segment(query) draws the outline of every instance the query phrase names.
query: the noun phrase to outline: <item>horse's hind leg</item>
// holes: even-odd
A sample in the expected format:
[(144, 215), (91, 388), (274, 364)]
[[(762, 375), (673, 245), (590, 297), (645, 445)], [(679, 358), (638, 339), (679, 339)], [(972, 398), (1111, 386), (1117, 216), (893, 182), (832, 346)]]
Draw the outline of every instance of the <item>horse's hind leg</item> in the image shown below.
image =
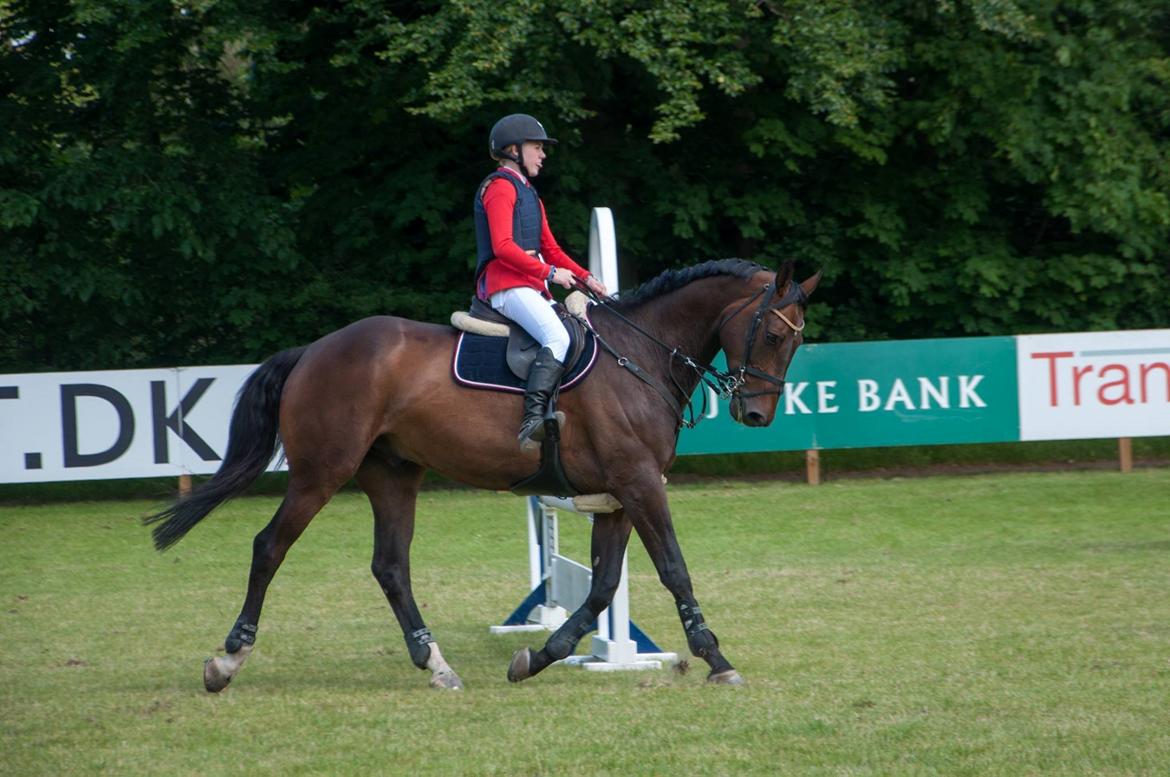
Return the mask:
[(412, 593), (409, 554), (414, 531), (416, 502), (424, 471), (423, 467), (407, 462), (388, 463), (371, 453), (358, 470), (357, 481), (369, 498), (375, 516), (373, 557), (371, 568), (401, 626), (412, 662), (419, 668), (431, 670), (430, 686), (437, 688), (461, 689), (464, 684), (444, 659), (422, 618)]
[(534, 675), (553, 663), (572, 655), (581, 638), (590, 631), (599, 616), (611, 603), (620, 582), (622, 562), (631, 531), (631, 522), (621, 510), (613, 513), (595, 516), (591, 536), (591, 549), (592, 569), (591, 588), (586, 600), (549, 638), (542, 650), (534, 651), (527, 647), (522, 648), (513, 655), (507, 675), (509, 681), (518, 682)]
[(208, 659), (204, 666), (204, 687), (211, 692), (221, 691), (228, 685), (253, 649), (261, 610), (267, 588), (291, 546), (332, 495), (333, 489), (312, 489), (298, 488), (294, 477), (290, 482), (288, 493), (268, 525), (257, 534), (253, 543), (253, 556), (246, 597), (240, 614), (224, 643), (226, 655)]

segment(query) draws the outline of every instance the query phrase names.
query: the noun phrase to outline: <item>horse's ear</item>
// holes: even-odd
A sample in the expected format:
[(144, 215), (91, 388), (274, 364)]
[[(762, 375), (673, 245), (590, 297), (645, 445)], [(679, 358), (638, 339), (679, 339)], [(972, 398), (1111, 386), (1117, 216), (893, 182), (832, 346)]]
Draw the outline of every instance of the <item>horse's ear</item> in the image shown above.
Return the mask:
[(822, 278), (823, 270), (818, 270), (813, 276), (803, 281), (800, 285), (806, 296), (810, 296), (817, 287)]
[(777, 296), (783, 296), (794, 275), (794, 262), (791, 260), (785, 260), (780, 265), (776, 273), (776, 290), (775, 292)]

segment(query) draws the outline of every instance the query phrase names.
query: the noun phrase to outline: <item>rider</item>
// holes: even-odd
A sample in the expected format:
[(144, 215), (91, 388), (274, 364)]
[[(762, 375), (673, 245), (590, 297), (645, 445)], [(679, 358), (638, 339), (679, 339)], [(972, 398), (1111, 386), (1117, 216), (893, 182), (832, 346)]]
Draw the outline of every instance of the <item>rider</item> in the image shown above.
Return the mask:
[(583, 269), (559, 247), (549, 228), (543, 204), (530, 180), (538, 175), (546, 157), (545, 146), (558, 142), (548, 136), (540, 122), (527, 114), (511, 114), (499, 120), (490, 130), (489, 152), (500, 166), (479, 184), (473, 205), (477, 247), (476, 296), (525, 329), (542, 346), (529, 374), (524, 403), (524, 413), (518, 437), (522, 447), (527, 440), (542, 440), (544, 435), (543, 417), (564, 370), (570, 336), (553, 308), (548, 281), (571, 289), (575, 279), (602, 296), (607, 293), (603, 283)]

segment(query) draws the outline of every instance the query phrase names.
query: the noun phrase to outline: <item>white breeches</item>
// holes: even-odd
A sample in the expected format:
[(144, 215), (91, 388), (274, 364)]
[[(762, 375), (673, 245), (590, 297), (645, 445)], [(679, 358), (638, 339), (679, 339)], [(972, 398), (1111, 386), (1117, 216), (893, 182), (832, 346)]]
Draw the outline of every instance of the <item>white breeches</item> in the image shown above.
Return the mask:
[(552, 307), (552, 303), (535, 290), (528, 287), (517, 287), (504, 290), (491, 295), (490, 301), (493, 308), (521, 326), (544, 347), (548, 347), (557, 361), (564, 362), (570, 342), (568, 332)]

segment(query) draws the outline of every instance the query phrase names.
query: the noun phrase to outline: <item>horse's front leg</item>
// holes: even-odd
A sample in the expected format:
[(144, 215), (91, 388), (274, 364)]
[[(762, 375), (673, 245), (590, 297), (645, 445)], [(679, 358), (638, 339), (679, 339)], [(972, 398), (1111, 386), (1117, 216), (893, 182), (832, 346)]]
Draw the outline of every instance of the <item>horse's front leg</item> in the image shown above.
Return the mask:
[(551, 664), (572, 655), (581, 638), (588, 633), (599, 616), (611, 603), (620, 582), (622, 562), (631, 531), (631, 522), (622, 510), (613, 513), (595, 515), (591, 536), (591, 557), (592, 567), (591, 588), (586, 600), (550, 637), (542, 649), (534, 651), (527, 647), (522, 648), (514, 654), (509, 666), (507, 676), (509, 681), (518, 682), (536, 674)]
[(708, 626), (693, 593), (691, 580), (674, 529), (665, 490), (660, 477), (656, 473), (651, 477), (643, 477), (629, 488), (614, 493), (622, 503), (657, 570), (661, 582), (673, 595), (691, 653), (705, 660), (710, 667), (708, 682), (737, 685), (744, 683), (743, 679), (719, 650), (719, 642), (715, 634)]

